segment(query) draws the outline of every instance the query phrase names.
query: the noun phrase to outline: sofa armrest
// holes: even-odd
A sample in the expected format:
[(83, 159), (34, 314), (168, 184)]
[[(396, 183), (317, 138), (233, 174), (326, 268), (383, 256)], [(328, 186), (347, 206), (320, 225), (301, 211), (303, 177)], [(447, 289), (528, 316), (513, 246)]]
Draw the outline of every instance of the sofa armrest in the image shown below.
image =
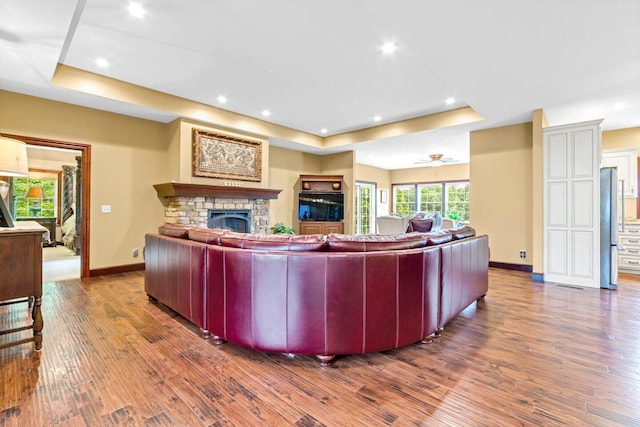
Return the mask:
[(205, 331), (208, 329), (205, 320), (205, 273), (206, 265), (205, 260), (206, 244), (185, 239), (155, 234), (146, 234), (145, 239), (145, 292), (150, 296), (178, 313)]
[(488, 237), (485, 235), (456, 241), (438, 246), (442, 255), (442, 280), (441, 311), (439, 323), (440, 329), (469, 305), (485, 295), (488, 291), (488, 268), (489, 258)]

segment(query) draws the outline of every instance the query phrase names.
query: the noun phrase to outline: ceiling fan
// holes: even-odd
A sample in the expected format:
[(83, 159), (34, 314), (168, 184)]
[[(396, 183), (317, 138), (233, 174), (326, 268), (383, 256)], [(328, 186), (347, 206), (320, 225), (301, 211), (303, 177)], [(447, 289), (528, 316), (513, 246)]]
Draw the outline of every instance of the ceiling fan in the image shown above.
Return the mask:
[(430, 166), (439, 166), (445, 164), (458, 162), (458, 160), (449, 157), (445, 158), (443, 154), (431, 154), (428, 159), (421, 159), (418, 161), (414, 162), (414, 164), (426, 164)]

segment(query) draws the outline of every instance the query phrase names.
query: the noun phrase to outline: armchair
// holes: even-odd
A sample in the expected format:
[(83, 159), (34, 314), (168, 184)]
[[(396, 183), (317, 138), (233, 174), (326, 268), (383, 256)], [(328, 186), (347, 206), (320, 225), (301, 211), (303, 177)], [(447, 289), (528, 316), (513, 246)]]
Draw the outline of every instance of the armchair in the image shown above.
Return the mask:
[(409, 217), (387, 216), (379, 216), (376, 221), (377, 225), (377, 234), (382, 235), (386, 235), (404, 233), (407, 227)]

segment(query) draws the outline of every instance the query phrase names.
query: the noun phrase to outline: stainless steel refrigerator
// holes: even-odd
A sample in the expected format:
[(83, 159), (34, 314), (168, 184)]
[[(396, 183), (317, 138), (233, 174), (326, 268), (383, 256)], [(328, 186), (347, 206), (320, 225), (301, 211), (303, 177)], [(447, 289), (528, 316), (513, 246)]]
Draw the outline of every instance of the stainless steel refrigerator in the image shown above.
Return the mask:
[[(618, 281), (618, 265), (617, 252), (621, 247), (618, 242), (618, 226), (624, 227), (624, 205), (621, 209), (622, 215), (618, 219), (618, 212), (619, 194), (624, 194), (623, 192), (619, 193), (618, 173), (616, 167), (605, 167), (600, 169), (600, 288), (616, 290)], [(619, 199), (624, 203), (624, 198)]]

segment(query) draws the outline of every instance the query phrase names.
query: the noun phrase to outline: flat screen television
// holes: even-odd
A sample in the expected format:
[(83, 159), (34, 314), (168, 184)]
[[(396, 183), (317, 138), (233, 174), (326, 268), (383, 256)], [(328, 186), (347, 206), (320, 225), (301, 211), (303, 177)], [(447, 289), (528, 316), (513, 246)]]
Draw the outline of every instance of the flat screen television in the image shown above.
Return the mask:
[(299, 208), (298, 219), (301, 221), (309, 220), (310, 221), (342, 221), (344, 218), (344, 194), (340, 193), (299, 193)]

